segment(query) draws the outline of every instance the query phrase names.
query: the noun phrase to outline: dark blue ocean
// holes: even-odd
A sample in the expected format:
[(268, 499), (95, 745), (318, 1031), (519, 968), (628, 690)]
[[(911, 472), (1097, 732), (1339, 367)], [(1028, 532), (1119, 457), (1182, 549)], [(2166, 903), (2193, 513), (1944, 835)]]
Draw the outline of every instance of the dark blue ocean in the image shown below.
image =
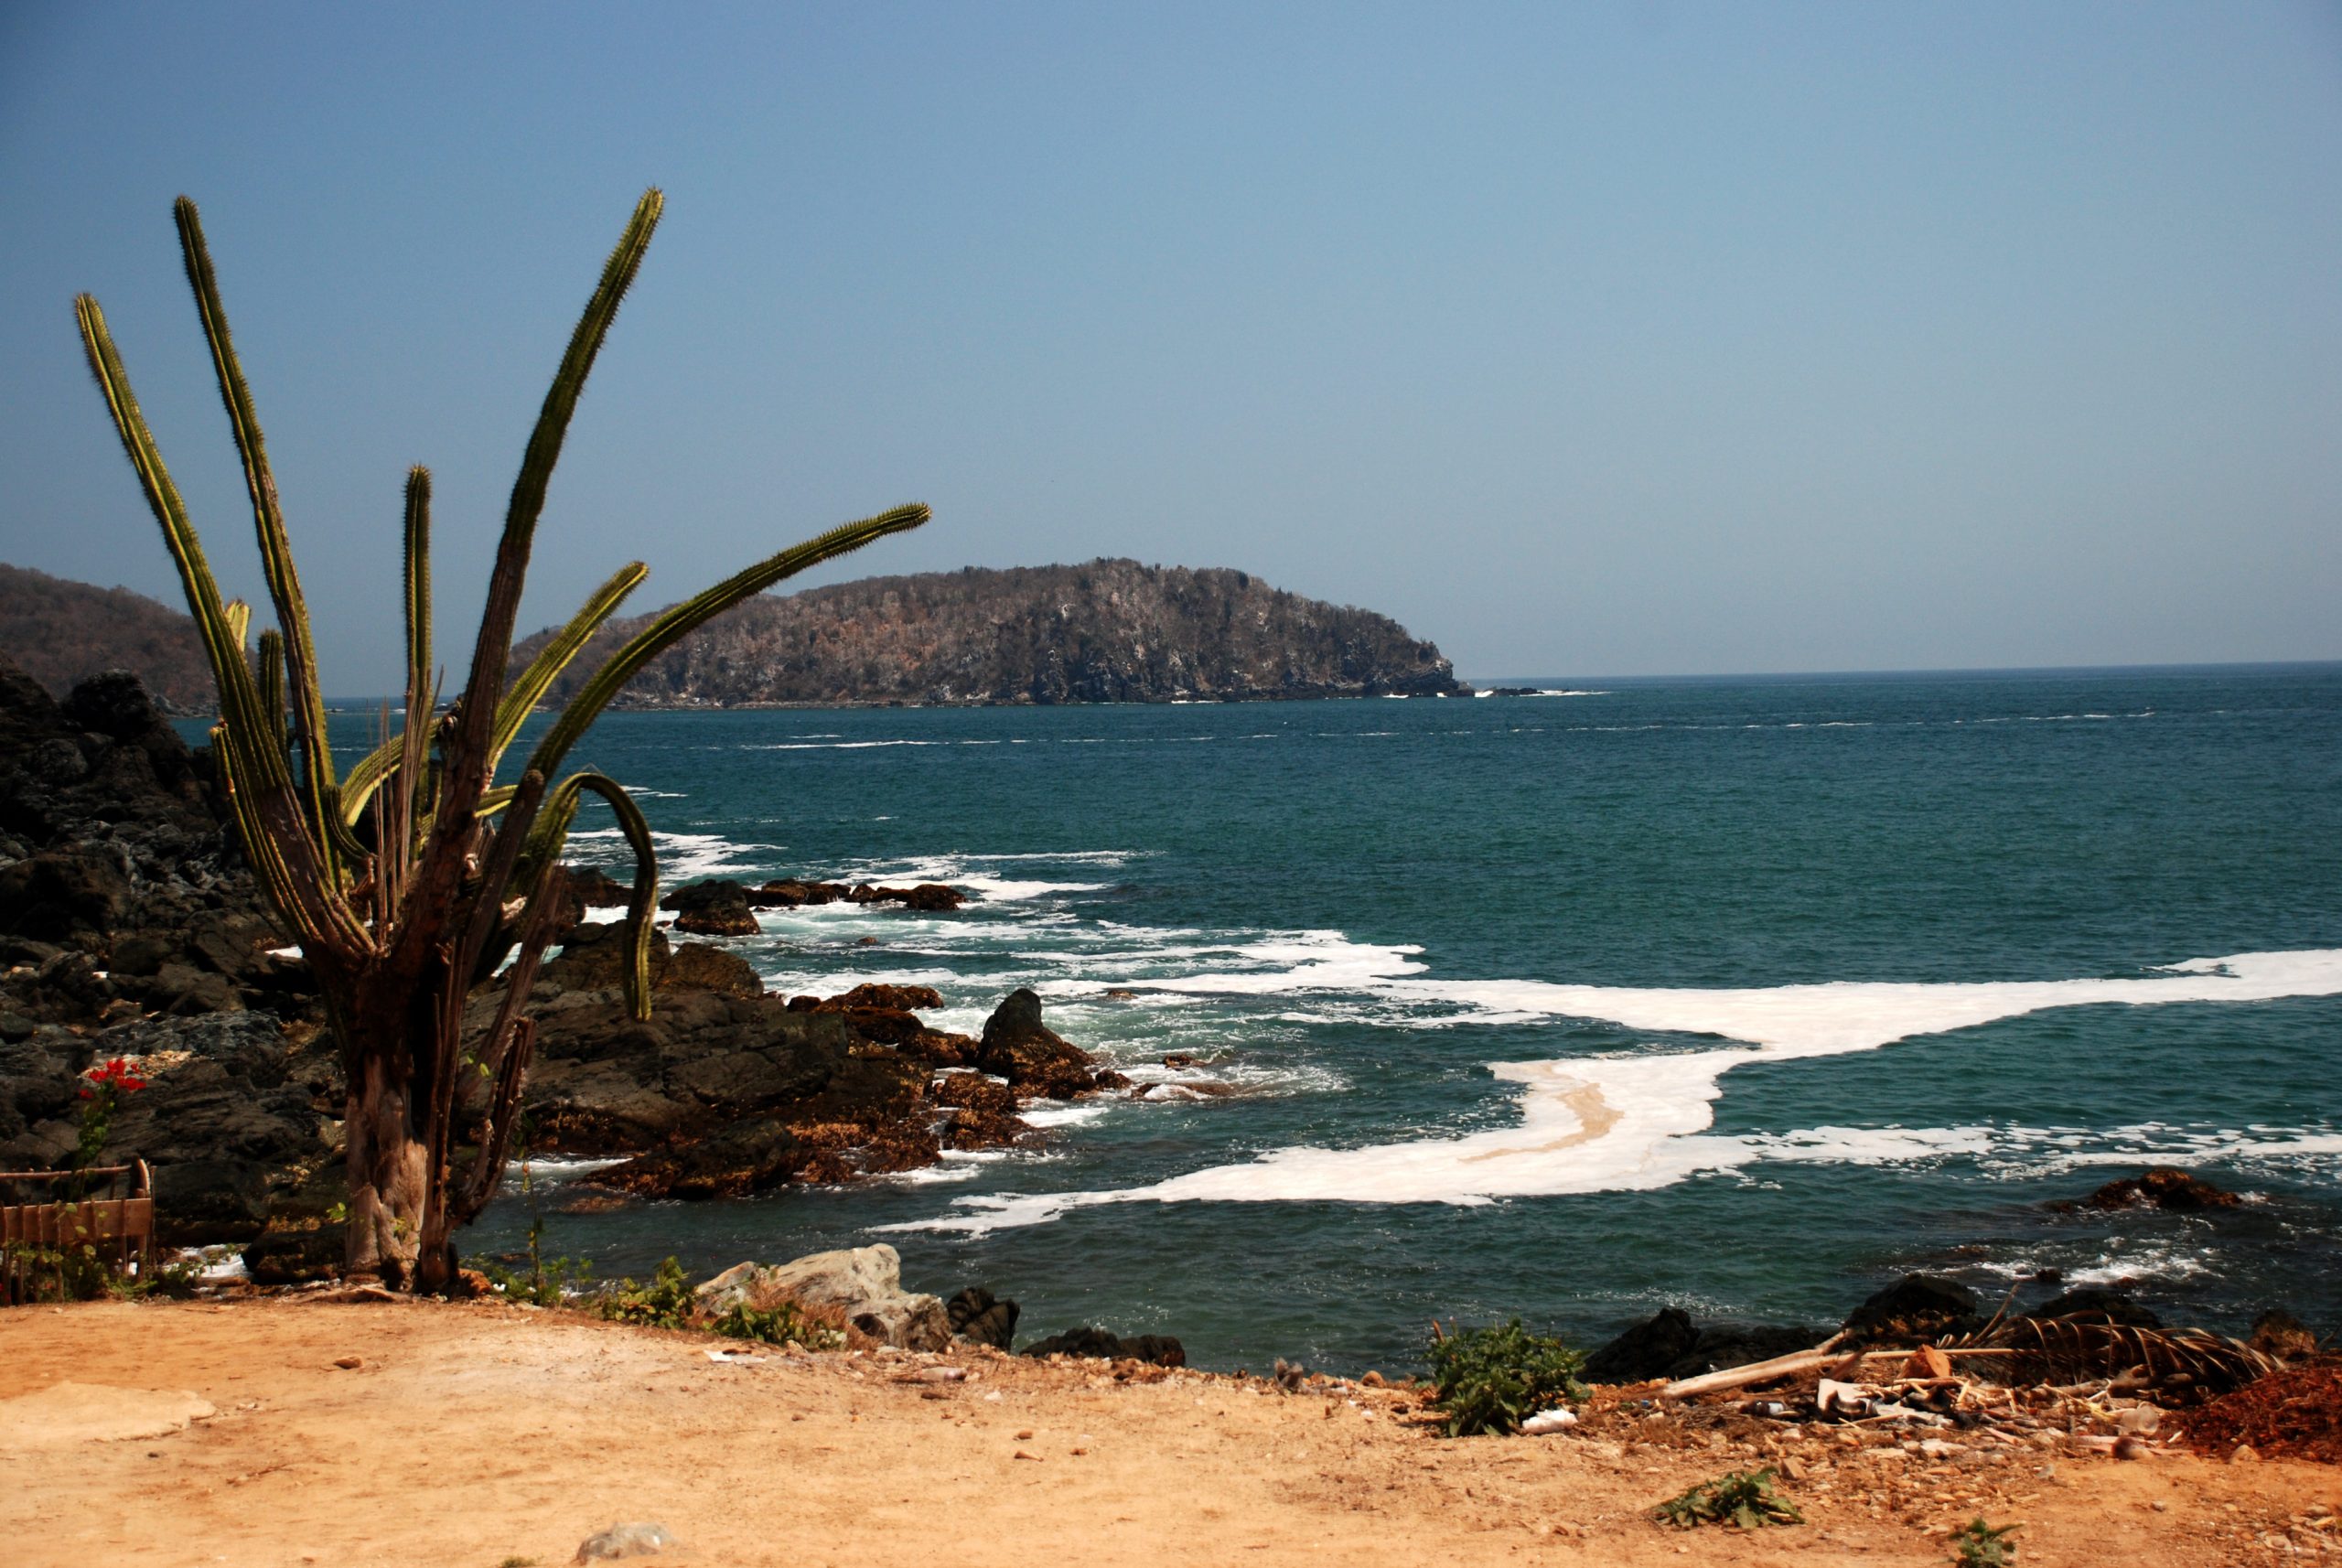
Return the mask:
[[(1200, 1365), (1415, 1366), (1430, 1318), (1520, 1316), (1589, 1343), (1669, 1302), (1705, 1316), (1825, 1325), (1898, 1273), (1934, 1270), (2028, 1302), (2076, 1283), (2122, 1283), (2167, 1319), (2238, 1330), (2269, 1305), (2342, 1328), (2342, 666), (1558, 683), (1554, 696), (1234, 705), (615, 714), (578, 757), (636, 789), (659, 835), (667, 875), (944, 881), (976, 896), (952, 916), (844, 908), (767, 913), (763, 937), (737, 943), (777, 991), (833, 993), (865, 980), (934, 984), (948, 1001), (936, 1024), (970, 1032), (1013, 986), (1036, 987), (1053, 1027), (1151, 1086), (1145, 1097), (1047, 1109), (1046, 1144), (853, 1187), (549, 1219), (548, 1246), (620, 1274), (675, 1253), (694, 1271), (887, 1240), (913, 1286), (946, 1294), (974, 1282), (1022, 1301), (1027, 1336), (1082, 1324), (1180, 1336)], [(2251, 1198), (2212, 1215), (2066, 1213), (2051, 1206), (2155, 1162), (2183, 1165)], [(514, 1247), (525, 1215), (508, 1200), (466, 1240), (481, 1252)], [(607, 819), (586, 819), (575, 850), (626, 875)]]

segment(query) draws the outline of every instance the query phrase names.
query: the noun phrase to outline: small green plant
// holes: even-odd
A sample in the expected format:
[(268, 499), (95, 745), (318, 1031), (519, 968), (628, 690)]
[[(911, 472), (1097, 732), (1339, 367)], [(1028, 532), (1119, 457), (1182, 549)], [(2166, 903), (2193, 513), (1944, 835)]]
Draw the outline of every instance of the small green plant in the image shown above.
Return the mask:
[(1587, 1391), (1575, 1380), (1585, 1357), (1558, 1339), (1531, 1335), (1516, 1318), (1502, 1326), (1441, 1333), (1434, 1324), (1434, 1337), (1429, 1352), (1437, 1402), (1448, 1412), (1447, 1435), (1454, 1436), (1516, 1432), (1523, 1419), (1559, 1402), (1583, 1400)]
[(643, 1326), (682, 1328), (690, 1326), (695, 1307), (693, 1293), (678, 1260), (671, 1255), (661, 1263), (651, 1283), (641, 1286), (629, 1277), (616, 1281), (593, 1298), (593, 1310), (605, 1319)]
[(1952, 1534), (1953, 1561), (1966, 1568), (2009, 1568), (2016, 1561), (2016, 1546), (2006, 1539), (2018, 1529), (2016, 1525), (1992, 1527), (1980, 1516)]
[(532, 1125), (523, 1112), (516, 1121), (522, 1193), (530, 1209), (526, 1273), (488, 1260), (477, 1260), (477, 1265), (499, 1294), (510, 1300), (528, 1302), (543, 1307), (563, 1305), (574, 1291), (582, 1291), (590, 1282), (593, 1268), (590, 1260), (562, 1257), (546, 1259), (543, 1248), (544, 1223), (528, 1147)]
[(737, 1301), (707, 1326), (710, 1332), (722, 1337), (775, 1344), (797, 1343), (811, 1350), (843, 1349), (846, 1341), (843, 1332), (806, 1316), (792, 1303), (783, 1302), (768, 1311)]
[(1801, 1523), (1803, 1519), (1794, 1506), (1772, 1487), (1776, 1471), (1767, 1468), (1754, 1472), (1733, 1472), (1691, 1487), (1679, 1496), (1659, 1505), (1653, 1512), (1660, 1522), (1686, 1530), (1710, 1524), (1728, 1524), (1745, 1530), (1768, 1526)]

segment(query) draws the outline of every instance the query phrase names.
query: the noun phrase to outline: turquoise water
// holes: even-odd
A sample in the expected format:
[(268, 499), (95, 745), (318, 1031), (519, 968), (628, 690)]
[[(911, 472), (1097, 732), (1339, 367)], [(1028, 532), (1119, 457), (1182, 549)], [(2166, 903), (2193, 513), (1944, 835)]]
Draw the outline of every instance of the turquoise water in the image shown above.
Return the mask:
[[(1607, 683), (1572, 696), (1252, 705), (613, 714), (580, 757), (640, 791), (673, 881), (709, 875), (946, 880), (980, 897), (951, 917), (838, 908), (768, 915), (766, 935), (736, 944), (784, 993), (890, 980), (938, 986), (944, 1026), (972, 1030), (1007, 989), (1034, 984), (1056, 1029), (1150, 1081), (1166, 1050), (1196, 1053), (1235, 1095), (1053, 1109), (1047, 1146), (854, 1187), (552, 1219), (549, 1242), (610, 1273), (643, 1272), (671, 1251), (696, 1270), (886, 1239), (918, 1289), (981, 1283), (1022, 1301), (1030, 1336), (1084, 1323), (1180, 1336), (1201, 1364), (1413, 1365), (1428, 1318), (1515, 1314), (1590, 1341), (1671, 1300), (1702, 1314), (1824, 1324), (1900, 1271), (1951, 1271), (1993, 1294), (2047, 1267), (2073, 1283), (2129, 1280), (2165, 1317), (2237, 1328), (2270, 1304), (2342, 1327), (2342, 667)], [(2152, 1161), (2184, 1163), (2255, 1199), (2218, 1217), (2062, 1215), (2046, 1207)], [(468, 1239), (481, 1251), (515, 1245), (522, 1216), (508, 1202)], [(619, 845), (605, 832), (576, 847), (616, 867)]]

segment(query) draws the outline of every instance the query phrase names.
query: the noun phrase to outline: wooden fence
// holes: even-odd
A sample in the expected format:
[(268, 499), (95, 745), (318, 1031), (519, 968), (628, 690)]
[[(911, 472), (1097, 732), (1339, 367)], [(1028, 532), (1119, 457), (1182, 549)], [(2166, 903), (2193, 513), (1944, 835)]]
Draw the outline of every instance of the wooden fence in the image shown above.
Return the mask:
[[(0, 1172), (0, 1184), (28, 1184), (37, 1187), (64, 1186), (76, 1189), (76, 1197), (43, 1202), (0, 1205), (0, 1303), (14, 1304), (31, 1299), (38, 1291), (39, 1275), (48, 1270), (38, 1256), (91, 1245), (121, 1269), (135, 1258), (141, 1277), (152, 1273), (155, 1251), (155, 1211), (150, 1172), (144, 1159), (130, 1164), (76, 1171)], [(93, 1197), (86, 1195), (101, 1177), (110, 1197)]]

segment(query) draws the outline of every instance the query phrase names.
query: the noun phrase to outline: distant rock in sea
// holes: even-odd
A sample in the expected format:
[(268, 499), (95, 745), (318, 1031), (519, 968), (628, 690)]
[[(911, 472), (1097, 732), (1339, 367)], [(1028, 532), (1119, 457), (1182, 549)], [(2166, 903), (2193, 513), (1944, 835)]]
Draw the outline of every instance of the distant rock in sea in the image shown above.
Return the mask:
[[(1150, 566), (1127, 559), (1088, 564), (880, 577), (747, 602), (668, 651), (635, 679), (617, 705), (648, 708), (803, 704), (975, 705), (1468, 695), (1445, 656), (1382, 614), (1296, 596), (1238, 570)], [(651, 618), (613, 621), (550, 696), (556, 703), (609, 650)], [(525, 663), (552, 634), (543, 631), (515, 648), (515, 662)]]

